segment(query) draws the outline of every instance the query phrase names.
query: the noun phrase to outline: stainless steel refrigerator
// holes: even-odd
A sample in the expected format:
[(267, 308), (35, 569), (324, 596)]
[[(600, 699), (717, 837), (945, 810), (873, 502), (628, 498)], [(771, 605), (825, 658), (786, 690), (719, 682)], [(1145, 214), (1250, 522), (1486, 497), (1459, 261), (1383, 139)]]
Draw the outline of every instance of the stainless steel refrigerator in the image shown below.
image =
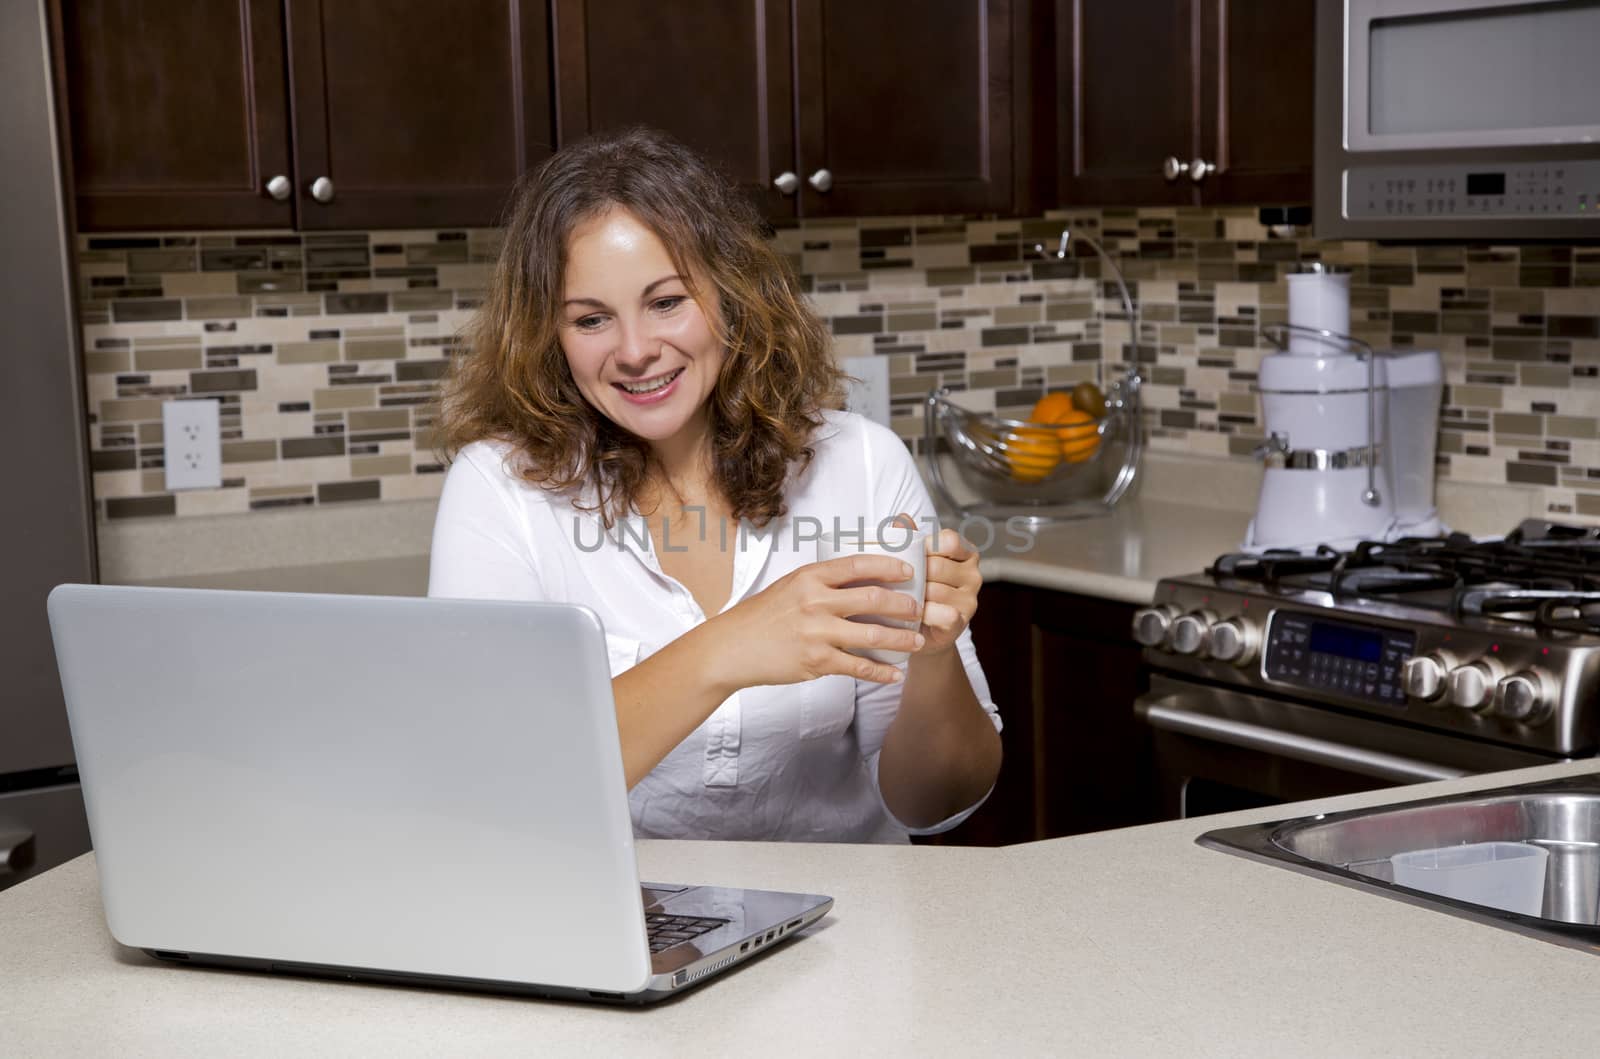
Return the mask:
[(0, 0), (0, 341), (0, 458), (6, 471), (0, 487), (0, 707), (0, 889), (88, 850), (89, 841), (45, 608), (47, 593), (58, 583), (96, 580), (95, 545), (68, 205), (52, 101), (48, 39), (43, 0)]

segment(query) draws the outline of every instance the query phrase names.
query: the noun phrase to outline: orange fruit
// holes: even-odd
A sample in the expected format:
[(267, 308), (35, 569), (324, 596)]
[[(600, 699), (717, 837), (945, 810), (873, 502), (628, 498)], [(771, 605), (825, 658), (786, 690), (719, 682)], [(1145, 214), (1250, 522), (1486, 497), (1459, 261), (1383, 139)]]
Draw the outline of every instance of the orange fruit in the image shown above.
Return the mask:
[(1054, 431), (1035, 428), (1018, 428), (1007, 433), (1004, 440), (1004, 453), (1013, 479), (1020, 482), (1037, 482), (1048, 476), (1060, 462), (1063, 454), (1059, 440)]
[(1063, 459), (1070, 463), (1083, 462), (1092, 457), (1100, 446), (1097, 417), (1077, 408), (1073, 408), (1053, 421), (1057, 427), (1056, 434)]
[(1046, 394), (1037, 401), (1028, 417), (1030, 421), (1043, 424), (1051, 424), (1058, 421), (1058, 417), (1071, 411), (1074, 406), (1072, 396), (1069, 392), (1057, 391)]
[(1080, 406), (1079, 402), (1084, 395), (1078, 392), (1085, 388), (1096, 390), (1091, 383), (1082, 383), (1071, 392), (1055, 392), (1047, 394), (1038, 401), (1031, 412), (1031, 421), (1054, 426), (1062, 457), (1069, 463), (1083, 462), (1095, 454), (1099, 447), (1098, 416)]

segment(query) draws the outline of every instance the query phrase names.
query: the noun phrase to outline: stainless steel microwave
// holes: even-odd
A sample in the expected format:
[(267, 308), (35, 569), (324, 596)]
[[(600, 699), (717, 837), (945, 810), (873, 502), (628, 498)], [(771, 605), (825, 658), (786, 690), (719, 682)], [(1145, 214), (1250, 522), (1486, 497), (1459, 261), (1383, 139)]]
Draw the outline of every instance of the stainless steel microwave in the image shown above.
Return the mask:
[(1317, 0), (1314, 229), (1318, 237), (1463, 241), (1600, 239), (1600, 0)]

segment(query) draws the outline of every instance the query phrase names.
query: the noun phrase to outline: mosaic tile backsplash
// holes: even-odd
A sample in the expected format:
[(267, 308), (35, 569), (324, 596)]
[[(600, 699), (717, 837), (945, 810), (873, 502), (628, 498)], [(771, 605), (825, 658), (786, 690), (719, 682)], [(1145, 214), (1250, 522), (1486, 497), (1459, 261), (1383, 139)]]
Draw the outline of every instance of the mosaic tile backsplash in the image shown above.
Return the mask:
[[(1575, 246), (1394, 247), (1313, 239), (1303, 230), (1269, 233), (1252, 210), (1058, 210), (1029, 219), (871, 218), (809, 222), (777, 231), (821, 314), (830, 321), (840, 356), (889, 356), (894, 429), (915, 446), (922, 432), (921, 399), (936, 384), (960, 389), (969, 408), (1022, 415), (1044, 389), (1115, 375), (1132, 350), (1145, 377), (1153, 448), (1245, 460), (1260, 437), (1259, 404), (1251, 388), (1265, 345), (1256, 328), (1286, 318), (1286, 271), (1315, 259), (1352, 270), (1352, 331), (1378, 348), (1436, 348), (1443, 354), (1447, 385), (1440, 432), (1441, 478), (1539, 486), (1551, 515), (1600, 522), (1600, 248)], [(436, 496), (443, 479), (431, 432), (432, 404), (459, 333), (483, 295), (499, 244), (493, 230), (82, 236), (79, 254), (96, 509), (101, 518), (158, 518)], [(189, 395), (221, 400), (224, 487), (168, 494), (163, 483), (162, 401)], [(1095, 256), (1047, 261), (1034, 245), (1055, 245), (1064, 224), (1097, 237), (1120, 262), (1138, 305), (1141, 332), (1134, 347), (1118, 297)]]

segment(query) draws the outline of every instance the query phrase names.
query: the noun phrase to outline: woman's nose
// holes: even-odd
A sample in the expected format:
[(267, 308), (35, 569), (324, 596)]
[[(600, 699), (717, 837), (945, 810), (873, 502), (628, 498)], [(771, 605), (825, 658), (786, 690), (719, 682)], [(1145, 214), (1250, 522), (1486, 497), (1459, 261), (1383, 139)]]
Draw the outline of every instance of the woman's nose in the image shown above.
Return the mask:
[(624, 322), (618, 331), (618, 346), (614, 355), (619, 366), (632, 369), (643, 370), (660, 357), (660, 342), (648, 333), (648, 329), (636, 322), (630, 323)]

